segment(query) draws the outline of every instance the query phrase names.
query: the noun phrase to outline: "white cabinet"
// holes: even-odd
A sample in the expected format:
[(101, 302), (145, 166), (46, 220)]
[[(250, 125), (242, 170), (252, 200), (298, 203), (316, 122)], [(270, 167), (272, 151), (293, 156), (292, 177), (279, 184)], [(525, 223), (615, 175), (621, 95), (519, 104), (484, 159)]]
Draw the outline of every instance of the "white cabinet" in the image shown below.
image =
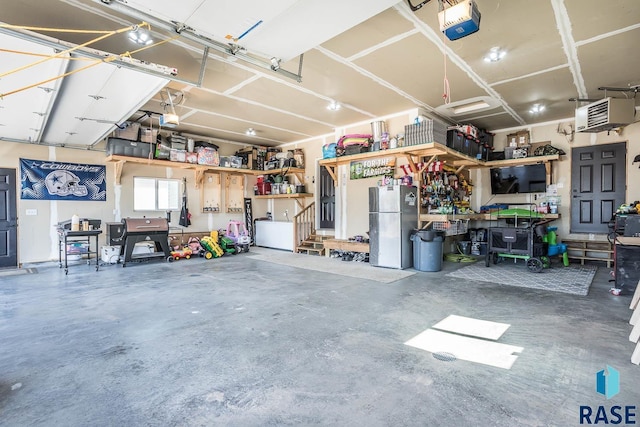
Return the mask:
[(278, 221), (255, 221), (255, 233), (256, 231), (255, 241), (256, 245), (271, 248), (293, 251), (294, 241), (294, 222)]

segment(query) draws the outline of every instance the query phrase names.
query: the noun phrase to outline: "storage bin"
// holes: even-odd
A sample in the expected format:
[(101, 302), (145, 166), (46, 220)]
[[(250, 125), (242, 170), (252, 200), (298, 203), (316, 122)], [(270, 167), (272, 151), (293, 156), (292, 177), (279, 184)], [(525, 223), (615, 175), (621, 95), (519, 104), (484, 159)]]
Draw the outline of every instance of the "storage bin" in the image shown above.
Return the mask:
[(115, 129), (115, 137), (121, 139), (133, 141), (138, 141), (139, 137), (140, 128), (140, 124), (135, 122), (126, 122), (121, 125)]
[(107, 155), (119, 155), (143, 158), (153, 157), (155, 150), (155, 144), (133, 141), (110, 137), (107, 141)]
[(457, 151), (462, 152), (464, 148), (464, 144), (465, 138), (463, 134), (457, 131), (452, 129), (447, 131), (447, 141), (446, 145), (451, 148)]
[(212, 148), (200, 146), (196, 148), (197, 156), (197, 163), (201, 165), (218, 166), (220, 165), (220, 158), (217, 150)]
[(474, 139), (470, 138), (466, 138), (465, 145), (465, 150), (463, 153), (470, 157), (475, 158), (476, 158), (479, 152), (479, 146), (478, 142)]
[(153, 129), (145, 128), (140, 131), (140, 141), (148, 143), (155, 143), (157, 138), (158, 133), (158, 129)]
[(241, 168), (242, 166), (242, 158), (237, 156), (231, 156), (229, 157), (230, 161), (230, 166), (233, 168)]
[(479, 132), (478, 138), (481, 144), (485, 145), (486, 146), (493, 147), (494, 141), (494, 134), (490, 133), (483, 129), (480, 129)]
[(448, 236), (461, 234), (465, 234), (468, 229), (468, 220), (451, 220), (449, 221), (437, 221), (433, 222), (432, 229), (435, 231), (441, 231)]
[(187, 152), (186, 155), (186, 163), (197, 164), (198, 162), (198, 154), (194, 152)]
[(505, 147), (504, 154), (504, 158), (507, 159), (513, 159), (513, 154), (516, 147)]
[(185, 162), (186, 160), (186, 151), (184, 150), (180, 150), (171, 148), (170, 153), (170, 160), (176, 162)]
[(156, 147), (155, 154), (155, 158), (159, 159), (163, 159), (166, 160), (170, 158), (170, 153), (171, 149), (169, 146), (159, 143)]

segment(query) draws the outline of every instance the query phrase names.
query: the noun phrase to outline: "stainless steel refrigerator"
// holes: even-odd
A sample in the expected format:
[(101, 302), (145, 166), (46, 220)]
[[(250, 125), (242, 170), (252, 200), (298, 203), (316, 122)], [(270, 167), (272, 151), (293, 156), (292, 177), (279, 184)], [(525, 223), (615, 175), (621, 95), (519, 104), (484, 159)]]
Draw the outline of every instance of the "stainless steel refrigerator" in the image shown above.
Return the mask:
[(401, 269), (413, 267), (413, 257), (412, 244), (410, 237), (418, 225), (418, 196), (416, 187), (401, 185), (369, 187), (369, 214), (370, 264), (375, 266)]

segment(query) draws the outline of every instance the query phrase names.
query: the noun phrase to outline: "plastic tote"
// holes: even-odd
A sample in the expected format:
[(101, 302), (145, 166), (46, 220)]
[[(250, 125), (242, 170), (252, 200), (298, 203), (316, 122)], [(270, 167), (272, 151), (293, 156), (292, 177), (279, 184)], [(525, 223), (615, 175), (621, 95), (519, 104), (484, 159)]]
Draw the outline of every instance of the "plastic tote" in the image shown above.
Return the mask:
[(431, 231), (420, 230), (411, 236), (413, 243), (413, 260), (414, 268), (419, 271), (436, 272), (442, 270), (443, 254), (443, 238), (442, 233)]

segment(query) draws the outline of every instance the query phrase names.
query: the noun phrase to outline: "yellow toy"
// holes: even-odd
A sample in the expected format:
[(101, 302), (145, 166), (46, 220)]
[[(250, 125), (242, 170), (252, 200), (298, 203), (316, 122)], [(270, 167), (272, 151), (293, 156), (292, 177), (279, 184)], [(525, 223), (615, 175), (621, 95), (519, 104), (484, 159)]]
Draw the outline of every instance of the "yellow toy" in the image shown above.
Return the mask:
[(184, 247), (184, 248), (172, 251), (171, 250), (171, 255), (172, 259), (179, 260), (177, 259), (183, 258), (190, 259), (190, 258), (193, 253), (193, 251), (188, 247)]
[[(224, 252), (218, 243), (216, 239), (211, 236), (204, 236), (200, 241), (201, 245), (205, 251), (204, 256), (206, 259), (217, 258), (223, 256)], [(217, 231), (215, 231), (216, 235), (217, 235)], [(211, 232), (212, 236), (214, 232)]]

